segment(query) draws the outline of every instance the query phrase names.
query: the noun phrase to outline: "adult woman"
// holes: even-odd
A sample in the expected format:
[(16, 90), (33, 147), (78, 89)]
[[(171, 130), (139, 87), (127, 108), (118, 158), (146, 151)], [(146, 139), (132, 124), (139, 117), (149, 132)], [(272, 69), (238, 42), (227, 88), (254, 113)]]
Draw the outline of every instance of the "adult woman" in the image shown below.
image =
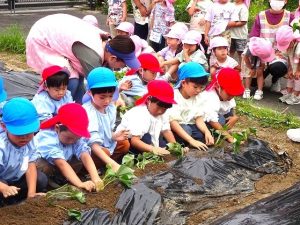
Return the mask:
[(77, 17), (65, 14), (53, 14), (40, 19), (33, 25), (26, 40), (26, 50), (27, 64), (39, 73), (45, 68), (51, 65), (57, 65), (67, 67), (70, 72), (70, 80), (68, 88), (71, 92), (73, 97), (76, 102), (80, 102), (84, 92), (84, 87), (83, 82), (84, 78), (93, 68), (101, 66), (106, 66), (112, 69), (124, 68), (125, 64), (131, 68), (139, 68), (140, 64), (136, 58), (134, 52), (135, 48), (131, 38), (118, 36), (108, 42), (101, 39), (101, 34), (107, 33)]

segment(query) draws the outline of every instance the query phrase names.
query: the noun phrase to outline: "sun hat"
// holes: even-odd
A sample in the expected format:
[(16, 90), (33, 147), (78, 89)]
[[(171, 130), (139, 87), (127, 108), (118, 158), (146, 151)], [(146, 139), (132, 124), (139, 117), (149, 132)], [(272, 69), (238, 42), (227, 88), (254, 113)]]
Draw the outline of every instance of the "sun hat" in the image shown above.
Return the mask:
[(62, 67), (55, 65), (51, 66), (50, 66), (44, 69), (42, 73), (42, 82), (41, 80), (40, 84), (43, 84), (48, 78), (57, 74), (58, 73), (64, 73), (68, 75), (69, 77), (70, 75), (70, 74), (67, 68)]
[(202, 36), (200, 32), (195, 30), (191, 30), (187, 32), (184, 37), (182, 41), (183, 44), (200, 44), (201, 40), (202, 40)]
[(88, 23), (94, 26), (99, 28), (99, 26), (98, 21), (96, 17), (92, 15), (87, 15), (85, 16), (81, 19)]
[[(141, 64), (141, 68), (152, 71), (153, 72), (157, 72), (161, 73), (163, 72), (160, 66), (159, 62), (155, 56), (149, 53), (142, 53), (138, 58)], [(131, 69), (125, 74), (128, 75), (132, 75), (136, 73), (138, 69)]]
[(97, 67), (90, 71), (87, 78), (88, 88), (89, 90), (93, 88), (114, 87), (116, 87), (118, 84), (115, 75), (113, 71), (107, 68), (103, 67)]
[(294, 37), (293, 28), (287, 25), (282, 25), (284, 26), (279, 27), (277, 31), (276, 32), (276, 45), (278, 50), (283, 51), (287, 50), (290, 44), (294, 39)]
[(163, 80), (152, 80), (154, 81), (150, 81), (147, 86), (148, 91), (149, 92), (136, 101), (136, 105), (144, 104), (148, 98), (149, 97), (151, 96), (156, 98), (162, 102), (170, 104), (177, 104), (175, 100), (174, 99), (174, 91), (170, 84), (167, 82)]
[(188, 62), (179, 68), (178, 73), (178, 81), (174, 88), (179, 88), (181, 85), (182, 81), (186, 79), (187, 78), (195, 78), (207, 76), (209, 75), (209, 73), (205, 71), (204, 67), (199, 64), (200, 63), (192, 62)]
[[(116, 56), (124, 61), (127, 66), (131, 68), (139, 68), (140, 66), (140, 64), (138, 60), (135, 55), (135, 51), (132, 52), (127, 54), (126, 53), (122, 53), (113, 49), (110, 45), (109, 42), (107, 42), (105, 47), (107, 51), (111, 53), (111, 54)], [(128, 38), (131, 42), (133, 40), (128, 37)]]
[(252, 55), (255, 56), (259, 57), (262, 61), (267, 62), (271, 62), (275, 57), (275, 52), (271, 42), (263, 38), (256, 37), (252, 37), (251, 39), (250, 37), (249, 48), (249, 49)]
[(135, 35), (131, 35), (130, 37), (134, 43), (135, 45), (135, 54), (137, 58), (140, 54), (145, 53), (150, 53), (154, 52), (153, 48), (150, 46), (149, 45), (145, 40), (140, 38), (139, 36)]
[(4, 88), (4, 82), (2, 77), (0, 77), (0, 102), (2, 102), (6, 100), (7, 98), (7, 93)]
[(119, 30), (126, 32), (130, 35), (132, 35), (134, 32), (134, 27), (132, 23), (126, 21), (122, 22), (114, 29)]
[(90, 136), (88, 129), (89, 122), (88, 117), (86, 111), (80, 104), (74, 103), (69, 103), (62, 106), (58, 109), (58, 114), (55, 116), (45, 121), (41, 124), (41, 129), (45, 129), (53, 127), (54, 125), (59, 123), (66, 126), (71, 132), (78, 136), (83, 137), (89, 138)]
[(177, 22), (170, 27), (171, 30), (176, 29), (181, 30), (183, 31), (183, 35), (182, 39), (183, 39), (185, 34), (187, 33), (189, 29), (185, 23), (183, 22)]
[(209, 49), (211, 50), (218, 47), (229, 47), (229, 44), (226, 38), (219, 36), (212, 38), (210, 42)]
[(214, 88), (217, 84), (228, 94), (232, 96), (238, 96), (242, 94), (243, 94), (244, 90), (245, 90), (243, 85), (242, 82), (240, 74), (237, 70), (230, 68), (221, 68), (217, 73), (212, 76), (212, 80), (206, 89), (206, 90), (210, 90)]
[(5, 125), (7, 129), (11, 134), (16, 135), (23, 135), (36, 132), (39, 130), (40, 124), (38, 117), (38, 114), (35, 107), (32, 102), (24, 98), (17, 97), (10, 100), (4, 105), (3, 110), (3, 114), (2, 121)]

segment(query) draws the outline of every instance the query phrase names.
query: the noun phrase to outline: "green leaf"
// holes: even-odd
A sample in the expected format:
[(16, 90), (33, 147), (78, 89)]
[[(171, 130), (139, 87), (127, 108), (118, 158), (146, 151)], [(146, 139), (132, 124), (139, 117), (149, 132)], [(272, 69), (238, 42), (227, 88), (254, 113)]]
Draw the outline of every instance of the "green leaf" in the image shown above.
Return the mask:
[(134, 166), (134, 157), (136, 157), (132, 154), (127, 154), (123, 157), (122, 161), (122, 165), (125, 165), (131, 168)]
[(82, 216), (81, 212), (75, 209), (68, 209), (68, 215), (69, 217), (77, 220), (77, 221), (81, 221), (82, 217)]
[(180, 158), (182, 158), (184, 154), (184, 149), (181, 144), (176, 142), (177, 143), (168, 143), (167, 145), (168, 149), (170, 152), (172, 154)]
[(119, 169), (116, 174), (117, 177), (119, 181), (123, 184), (128, 187), (132, 187), (131, 186), (133, 183), (133, 179), (136, 178), (136, 177), (133, 172), (135, 171), (130, 168), (124, 165), (121, 165)]
[(84, 203), (86, 203), (86, 199), (84, 193), (80, 191), (77, 192), (73, 195), (74, 199), (78, 200), (79, 202), (83, 204)]

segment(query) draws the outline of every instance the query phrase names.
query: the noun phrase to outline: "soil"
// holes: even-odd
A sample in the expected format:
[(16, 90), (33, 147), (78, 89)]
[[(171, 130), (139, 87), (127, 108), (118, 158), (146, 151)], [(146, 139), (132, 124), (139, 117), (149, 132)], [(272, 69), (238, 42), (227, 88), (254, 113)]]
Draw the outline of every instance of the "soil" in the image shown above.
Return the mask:
[[(281, 151), (286, 151), (293, 160), (293, 165), (288, 173), (281, 175), (265, 175), (260, 180), (255, 183), (255, 192), (250, 194), (227, 197), (226, 200), (220, 198), (219, 204), (214, 208), (206, 209), (190, 216), (187, 222), (188, 225), (203, 224), (209, 224), (216, 219), (243, 208), (261, 199), (288, 188), (300, 180), (300, 159), (299, 144), (291, 142), (286, 136), (286, 131), (269, 128), (263, 128), (254, 120), (242, 116), (238, 124), (236, 129), (240, 130), (252, 127), (257, 127), (257, 137), (270, 143), (271, 148), (278, 152)], [(28, 225), (44, 225), (61, 224), (67, 219), (67, 215), (65, 211), (57, 207), (49, 206), (44, 197), (24, 201), (22, 204), (1, 208), (0, 212), (1, 224)], [(75, 201), (60, 201), (59, 205), (68, 208), (85, 209), (85, 210), (96, 207), (107, 210), (113, 215), (117, 212), (114, 207), (120, 194), (124, 188), (119, 184), (115, 183), (106, 187), (106, 189), (98, 193), (86, 193), (86, 204), (81, 204)], [(25, 62), (25, 58), (12, 54), (0, 53), (0, 61), (5, 61), (7, 68), (15, 70), (29, 70)], [(155, 164), (148, 164), (144, 170), (135, 169), (135, 174), (140, 177), (150, 173), (154, 174), (167, 169), (171, 161), (176, 158), (172, 156), (165, 157), (165, 163)]]

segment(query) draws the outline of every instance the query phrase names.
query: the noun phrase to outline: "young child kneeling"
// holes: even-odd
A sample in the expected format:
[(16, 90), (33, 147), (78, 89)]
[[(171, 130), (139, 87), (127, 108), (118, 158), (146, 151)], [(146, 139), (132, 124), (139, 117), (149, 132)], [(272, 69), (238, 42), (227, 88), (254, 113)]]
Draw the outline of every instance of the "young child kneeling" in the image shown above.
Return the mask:
[[(179, 69), (179, 81), (175, 87), (175, 99), (177, 103), (170, 111), (170, 123), (172, 130), (175, 134), (178, 141), (184, 144), (187, 144), (200, 150), (200, 149), (207, 150), (207, 145), (211, 145), (215, 142), (210, 132), (206, 126), (202, 117), (203, 111), (201, 104), (200, 92), (204, 89), (207, 83), (209, 75), (201, 65), (195, 62), (188, 62)], [(206, 144), (202, 143), (205, 141)]]
[(121, 124), (117, 127), (117, 131), (128, 130), (131, 136), (130, 140), (131, 146), (131, 150), (134, 154), (138, 154), (140, 152), (153, 152), (154, 154), (161, 155), (170, 154), (169, 151), (165, 150), (166, 144), (162, 139), (162, 135), (167, 142), (175, 143), (175, 139), (171, 131), (168, 117), (165, 113), (167, 109), (172, 107), (172, 105), (177, 103), (174, 100), (174, 92), (171, 86), (166, 81), (160, 80), (155, 80), (148, 83), (147, 87), (148, 93), (146, 94), (136, 102), (136, 106), (125, 113), (122, 119)]
[(89, 74), (87, 79), (89, 92), (88, 92), (91, 97), (90, 101), (86, 102), (83, 106), (87, 112), (90, 123), (88, 129), (91, 135), (91, 137), (88, 142), (92, 150), (92, 157), (97, 167), (108, 164), (111, 166), (114, 171), (118, 170), (120, 166), (115, 160), (119, 160), (129, 151), (128, 131), (124, 130), (113, 132), (115, 126), (116, 116), (116, 106), (114, 105), (113, 98), (116, 94), (117, 90), (117, 83), (115, 75), (111, 70), (103, 67), (99, 67), (92, 70)]
[[(38, 167), (50, 177), (57, 177), (61, 175), (69, 181), (69, 182), (77, 187), (82, 188), (88, 191), (91, 191), (97, 187), (103, 186), (102, 181), (99, 176), (95, 165), (90, 155), (91, 150), (83, 138), (89, 138), (88, 126), (89, 122), (86, 112), (82, 106), (76, 103), (70, 103), (63, 106), (58, 110), (58, 114), (54, 117), (46, 121), (41, 124), (41, 130), (35, 137), (37, 145), (37, 152), (41, 155), (42, 159), (38, 161)], [(80, 171), (82, 164), (89, 174), (91, 178), (91, 181), (82, 182), (76, 173)]]
[(14, 204), (26, 198), (34, 197), (42, 192), (46, 189), (48, 182), (46, 175), (36, 169), (36, 162), (38, 155), (36, 152), (36, 147), (33, 141), (34, 133), (39, 130), (39, 123), (37, 111), (32, 103), (26, 99), (22, 98), (14, 98), (6, 103), (3, 108), (2, 126), (4, 130), (0, 135), (0, 205), (4, 204)]
[[(230, 129), (234, 126), (238, 119), (238, 115), (235, 115), (234, 109), (236, 105), (234, 98), (234, 96), (238, 96), (243, 94), (244, 89), (239, 72), (234, 69), (230, 68), (224, 68), (212, 76), (212, 80), (205, 91), (200, 95), (205, 101), (203, 105), (205, 112), (204, 120), (213, 128), (222, 132), (228, 142), (234, 142), (234, 138), (231, 136), (227, 130)], [(226, 124), (227, 129), (222, 128)]]

